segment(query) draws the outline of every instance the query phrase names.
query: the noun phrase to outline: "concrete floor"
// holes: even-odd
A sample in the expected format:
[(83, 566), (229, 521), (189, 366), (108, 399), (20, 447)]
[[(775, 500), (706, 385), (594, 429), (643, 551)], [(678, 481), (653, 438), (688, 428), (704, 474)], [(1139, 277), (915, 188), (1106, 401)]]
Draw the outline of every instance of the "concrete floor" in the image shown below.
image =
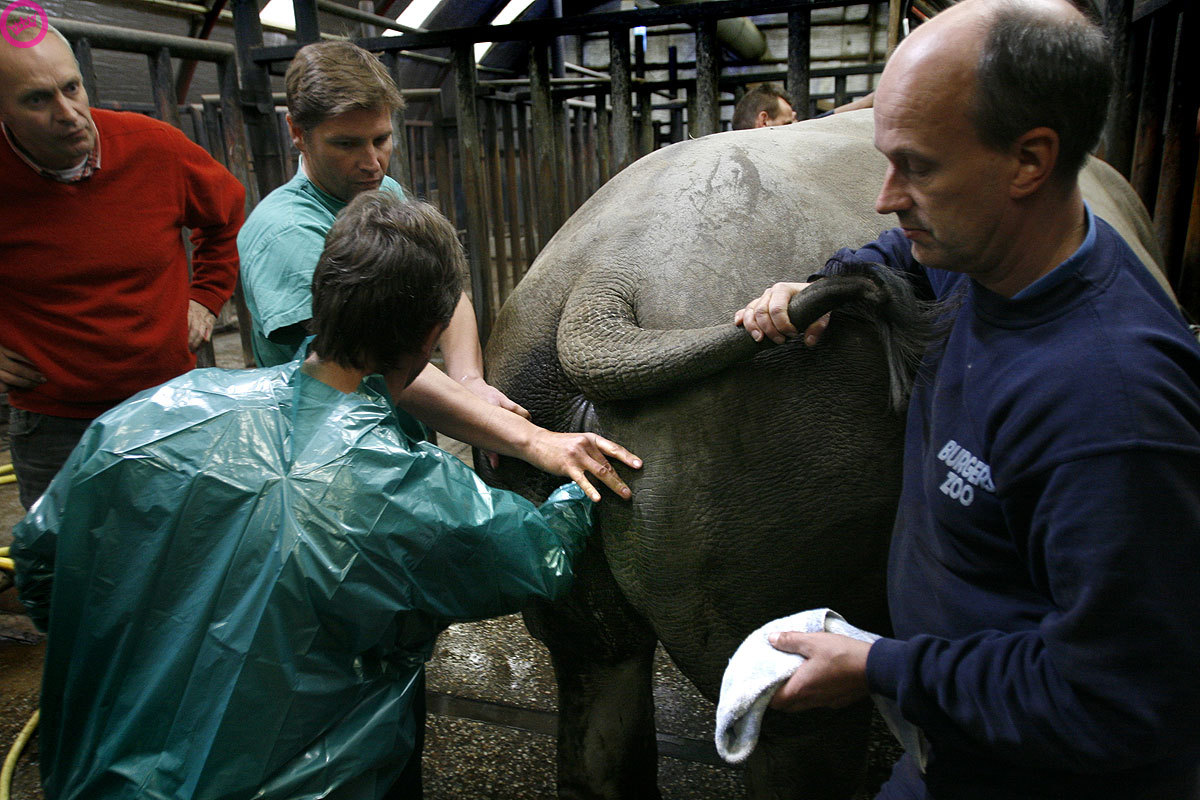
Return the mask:
[[(479, 623), (455, 625), (441, 636), (428, 670), (429, 716), (423, 766), (427, 800), (538, 800), (554, 798), (554, 732), (556, 703), (553, 675), (546, 650), (527, 633), (519, 615)], [(713, 746), (713, 705), (697, 693), (660, 650), (654, 681), (660, 749), (660, 787), (665, 800), (736, 800), (745, 796), (738, 771), (720, 763)], [(44, 643), (20, 613), (14, 590), (0, 591), (0, 755), (5, 754), (37, 703)], [(12, 800), (42, 800), (36, 774), (36, 737), (18, 764), (13, 783)], [(23, 516), (15, 485), (0, 485), (0, 547), (11, 542), (11, 527)], [(217, 341), (217, 365), (240, 367), (241, 356), (236, 334), (222, 334)], [(469, 461), (469, 451), (461, 443), (445, 440), (442, 446)], [(0, 463), (9, 463), (5, 426), (0, 423)], [(874, 767), (877, 781), (892, 754), (885, 746)]]

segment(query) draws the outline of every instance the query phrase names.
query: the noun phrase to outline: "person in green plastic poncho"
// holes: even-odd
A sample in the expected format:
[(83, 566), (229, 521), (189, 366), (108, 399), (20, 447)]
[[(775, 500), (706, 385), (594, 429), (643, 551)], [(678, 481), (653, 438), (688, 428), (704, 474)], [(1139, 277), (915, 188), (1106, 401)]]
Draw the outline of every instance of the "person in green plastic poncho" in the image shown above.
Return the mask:
[(448, 623), (515, 612), (533, 598), (554, 598), (572, 581), (571, 562), (590, 530), (590, 501), (576, 484), (563, 485), (539, 508), (512, 493), (490, 488), (454, 457), (401, 433), (390, 398), (418, 374), (459, 299), (463, 254), (451, 225), (432, 208), (377, 191), (357, 196), (334, 224), (313, 280), (314, 339), (306, 357), (286, 365), (247, 371), (199, 370), (137, 395), (96, 420), (41, 500), (15, 529), (14, 555), (21, 600), (48, 637), (42, 695), (41, 769), (47, 798), (380, 798), (405, 768), (418, 733), (413, 713), (435, 637)]

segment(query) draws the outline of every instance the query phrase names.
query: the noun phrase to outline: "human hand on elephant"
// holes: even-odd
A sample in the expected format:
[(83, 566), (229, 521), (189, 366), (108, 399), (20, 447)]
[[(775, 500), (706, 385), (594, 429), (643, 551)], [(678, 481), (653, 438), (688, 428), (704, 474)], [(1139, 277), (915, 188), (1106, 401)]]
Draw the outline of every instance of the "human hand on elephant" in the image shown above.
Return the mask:
[(783, 632), (770, 635), (769, 641), (778, 650), (804, 656), (805, 660), (776, 692), (770, 703), (771, 708), (792, 712), (824, 707), (841, 708), (866, 697), (869, 692), (866, 676), (867, 655), (872, 644), (834, 633)]
[(597, 478), (624, 499), (631, 498), (631, 491), (609, 462), (607, 457), (615, 458), (635, 469), (642, 467), (642, 460), (620, 445), (594, 433), (563, 433), (537, 428), (532, 442), (522, 457), (534, 466), (547, 472), (568, 477), (577, 483), (594, 503), (601, 499), (600, 493), (587, 478), (589, 473)]
[[(755, 341), (761, 341), (765, 337), (778, 344), (799, 335), (799, 331), (794, 326), (789, 318), (788, 307), (792, 298), (808, 287), (811, 283), (776, 283), (761, 295), (735, 314), (734, 324), (745, 328)], [(829, 315), (825, 314), (805, 331), (805, 346), (814, 347), (829, 325)]]

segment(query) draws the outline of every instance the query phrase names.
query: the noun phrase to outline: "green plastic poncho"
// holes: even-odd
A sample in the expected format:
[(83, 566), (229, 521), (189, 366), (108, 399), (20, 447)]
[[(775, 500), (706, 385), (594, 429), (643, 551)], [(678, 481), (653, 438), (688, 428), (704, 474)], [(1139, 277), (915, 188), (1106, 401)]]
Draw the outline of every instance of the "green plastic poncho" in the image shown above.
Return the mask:
[(437, 634), (447, 623), (515, 612), (532, 598), (552, 598), (567, 589), (572, 561), (590, 528), (590, 503), (575, 484), (562, 487), (539, 509), (513, 493), (492, 489), (451, 455), (403, 436), (378, 377), (366, 380), (356, 393), (344, 394), (300, 372), (297, 363), (252, 371), (199, 370), (140, 394), (96, 420), (45, 495), (15, 529), (14, 549), (21, 600), (49, 636), (43, 684), (40, 751), (47, 798), (378, 798), (404, 768), (415, 735), (410, 703)]

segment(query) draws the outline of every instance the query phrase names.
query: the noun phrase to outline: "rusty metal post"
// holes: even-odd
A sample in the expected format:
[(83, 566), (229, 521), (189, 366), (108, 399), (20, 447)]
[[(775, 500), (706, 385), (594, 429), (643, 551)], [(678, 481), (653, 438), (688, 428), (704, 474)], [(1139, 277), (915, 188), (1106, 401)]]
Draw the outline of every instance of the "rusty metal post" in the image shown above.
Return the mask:
[(473, 43), (466, 42), (453, 47), (453, 59), (457, 92), (457, 119), (462, 178), (467, 217), (468, 250), (474, 306), (481, 345), (486, 343), (492, 327), (492, 289), (488, 264), (489, 260), (486, 215), (486, 191), (479, 131), (479, 120), (476, 102), (477, 84)]
[(810, 96), (811, 18), (811, 9), (803, 8), (788, 13), (788, 66), (787, 89), (794, 102), (794, 110), (799, 120), (811, 117)]

